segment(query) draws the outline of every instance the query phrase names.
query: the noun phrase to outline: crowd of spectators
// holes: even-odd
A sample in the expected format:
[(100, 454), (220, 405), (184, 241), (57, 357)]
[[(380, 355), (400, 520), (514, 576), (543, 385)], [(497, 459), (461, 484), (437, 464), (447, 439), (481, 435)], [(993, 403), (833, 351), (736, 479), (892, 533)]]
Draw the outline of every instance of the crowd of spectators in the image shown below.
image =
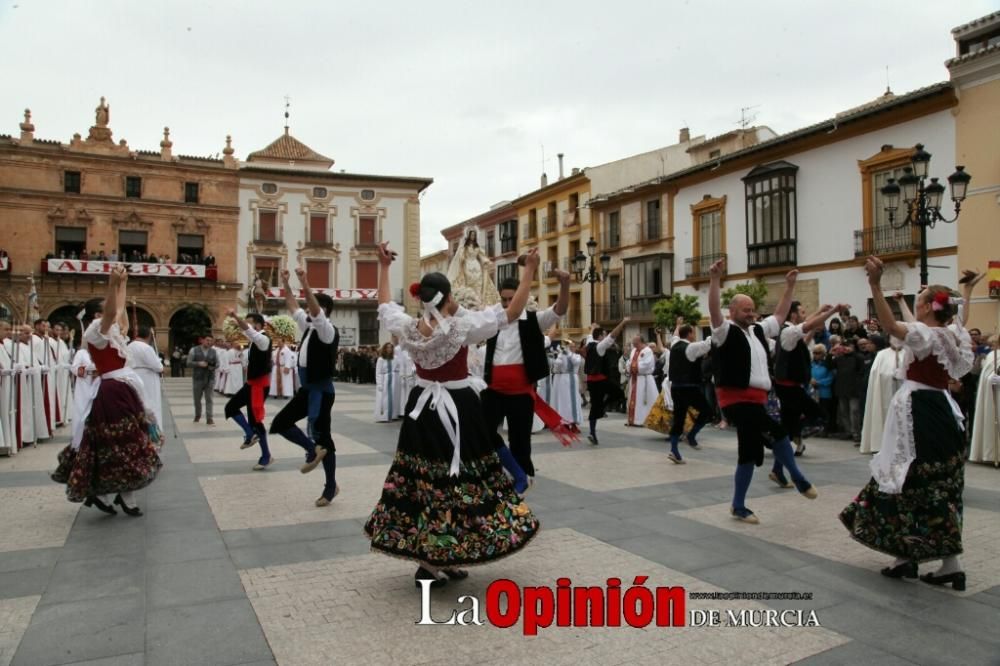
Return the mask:
[[(169, 255), (164, 254), (160, 255), (153, 253), (148, 254), (137, 251), (119, 253), (115, 251), (107, 253), (103, 250), (93, 253), (83, 249), (82, 253), (61, 251), (57, 254), (49, 252), (44, 259), (60, 259), (115, 262), (119, 261), (137, 263), (154, 263), (165, 264), (174, 263)], [(207, 266), (216, 266), (216, 258), (212, 255), (181, 253), (177, 258), (176, 264), (201, 264)]]

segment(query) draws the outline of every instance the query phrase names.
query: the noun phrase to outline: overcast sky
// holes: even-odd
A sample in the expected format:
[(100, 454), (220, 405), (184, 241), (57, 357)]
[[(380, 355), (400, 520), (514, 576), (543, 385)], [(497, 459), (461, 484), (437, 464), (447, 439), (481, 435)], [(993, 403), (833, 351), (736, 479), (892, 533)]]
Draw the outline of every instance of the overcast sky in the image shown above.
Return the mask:
[(100, 95), (108, 97), (115, 140), (126, 138), (131, 147), (157, 151), (163, 126), (170, 126), (175, 154), (215, 155), (231, 133), (239, 159), (269, 143), (283, 132), (284, 96), (291, 96), (291, 133), (348, 172), (430, 177), (436, 180), (422, 199), (422, 252), (445, 248), (439, 230), (537, 188), (543, 164), (551, 179), (558, 171), (556, 152), (566, 154), (566, 168), (591, 166), (676, 142), (679, 127), (710, 136), (737, 128), (742, 107), (751, 107), (757, 122), (783, 133), (821, 120), (881, 95), (888, 79), (897, 94), (947, 79), (943, 61), (955, 54), (950, 29), (1000, 8), (1000, 0), (961, 0), (957, 2), (764, 0), (611, 2), (606, 0), (472, 2), (394, 0), (342, 1), (84, 0), (0, 0), (0, 133), (17, 135), (24, 107), (32, 108), (37, 137), (68, 141), (74, 132), (87, 133)]

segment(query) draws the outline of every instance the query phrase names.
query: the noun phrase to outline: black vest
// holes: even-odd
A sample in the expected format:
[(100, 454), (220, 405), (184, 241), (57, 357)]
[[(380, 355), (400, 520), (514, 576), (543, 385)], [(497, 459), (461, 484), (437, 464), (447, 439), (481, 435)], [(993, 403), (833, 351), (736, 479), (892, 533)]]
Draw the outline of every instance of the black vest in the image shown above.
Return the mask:
[[(527, 376), (529, 382), (534, 383), (549, 376), (549, 369), (548, 358), (544, 342), (544, 336), (538, 326), (536, 313), (529, 311), (525, 319), (518, 319), (518, 329), (522, 355)], [(499, 334), (490, 339), (487, 343), (487, 348), (484, 373), (484, 379), (488, 385), (492, 379), (493, 360)]]
[[(751, 353), (750, 344), (743, 332), (735, 323), (731, 323), (724, 343), (720, 346), (713, 346), (712, 352), (716, 365), (716, 385), (720, 387), (741, 388), (748, 388), (751, 369)], [(756, 336), (763, 346), (766, 353), (769, 349), (767, 340), (760, 325), (754, 324), (752, 328), (752, 334)]]
[(776, 349), (775, 370), (775, 378), (779, 380), (792, 381), (798, 384), (804, 384), (811, 379), (811, 356), (807, 345), (800, 339), (792, 351), (787, 351), (780, 345), (780, 339)]
[(319, 338), (314, 328), (309, 328), (300, 342), (300, 351), (303, 343), (308, 337), (309, 341), (306, 363), (306, 374), (308, 383), (322, 382), (330, 379), (334, 376), (339, 342), (339, 331), (334, 325), (334, 337), (331, 343), (323, 343)]
[(251, 342), (249, 346), (249, 354), (247, 372), (247, 379), (255, 379), (270, 374), (272, 367), (272, 343), (269, 337), (267, 351), (261, 351), (256, 345)]
[(592, 341), (587, 346), (586, 356), (584, 366), (584, 373), (587, 375), (603, 375), (610, 378), (611, 374), (611, 365), (612, 359), (611, 354), (607, 353), (603, 356), (599, 355), (597, 350), (598, 342)]
[(671, 383), (678, 384), (701, 385), (702, 381), (701, 360), (690, 361), (686, 355), (686, 350), (690, 342), (682, 339), (670, 348), (668, 374)]

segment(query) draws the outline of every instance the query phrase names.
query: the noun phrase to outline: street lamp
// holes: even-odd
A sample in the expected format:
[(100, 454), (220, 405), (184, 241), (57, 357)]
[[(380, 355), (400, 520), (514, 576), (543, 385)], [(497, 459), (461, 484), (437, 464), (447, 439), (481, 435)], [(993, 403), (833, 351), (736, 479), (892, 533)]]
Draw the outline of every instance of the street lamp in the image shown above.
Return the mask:
[[(935, 226), (938, 221), (952, 223), (959, 218), (961, 202), (965, 199), (971, 176), (964, 171), (964, 166), (956, 166), (956, 171), (948, 178), (954, 209), (954, 217), (948, 219), (941, 215), (940, 211), (945, 188), (936, 178), (930, 178), (930, 183), (925, 186), (924, 181), (928, 177), (931, 154), (925, 151), (923, 144), (917, 144), (911, 160), (912, 166), (904, 167), (902, 176), (898, 180), (890, 178), (881, 189), (890, 226), (895, 229), (900, 229), (908, 225), (920, 227), (920, 274), (921, 286), (928, 285), (927, 246), (927, 229)], [(907, 213), (897, 221), (896, 216), (901, 194)]]
[[(586, 244), (587, 252), (586, 256), (580, 249), (573, 259), (573, 271), (579, 284), (590, 282), (591, 322), (596, 322), (596, 310), (595, 285), (600, 282), (606, 281), (609, 273), (611, 257), (605, 251), (597, 257), (598, 243), (591, 237)], [(597, 261), (601, 265), (598, 271)]]

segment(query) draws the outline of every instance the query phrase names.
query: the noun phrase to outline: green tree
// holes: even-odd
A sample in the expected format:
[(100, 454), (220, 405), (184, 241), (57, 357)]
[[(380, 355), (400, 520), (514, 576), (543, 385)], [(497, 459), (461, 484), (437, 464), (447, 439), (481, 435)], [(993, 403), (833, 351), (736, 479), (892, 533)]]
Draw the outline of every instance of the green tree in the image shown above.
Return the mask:
[(742, 294), (750, 297), (758, 310), (764, 305), (768, 295), (768, 288), (766, 283), (760, 279), (757, 280), (739, 284), (733, 287), (728, 288), (723, 291), (721, 297), (723, 307), (727, 307), (733, 298), (737, 295)]
[(675, 293), (669, 297), (656, 302), (652, 308), (656, 327), (672, 331), (675, 326), (677, 317), (683, 317), (686, 322), (694, 325), (703, 317), (698, 306), (698, 300), (697, 296)]

